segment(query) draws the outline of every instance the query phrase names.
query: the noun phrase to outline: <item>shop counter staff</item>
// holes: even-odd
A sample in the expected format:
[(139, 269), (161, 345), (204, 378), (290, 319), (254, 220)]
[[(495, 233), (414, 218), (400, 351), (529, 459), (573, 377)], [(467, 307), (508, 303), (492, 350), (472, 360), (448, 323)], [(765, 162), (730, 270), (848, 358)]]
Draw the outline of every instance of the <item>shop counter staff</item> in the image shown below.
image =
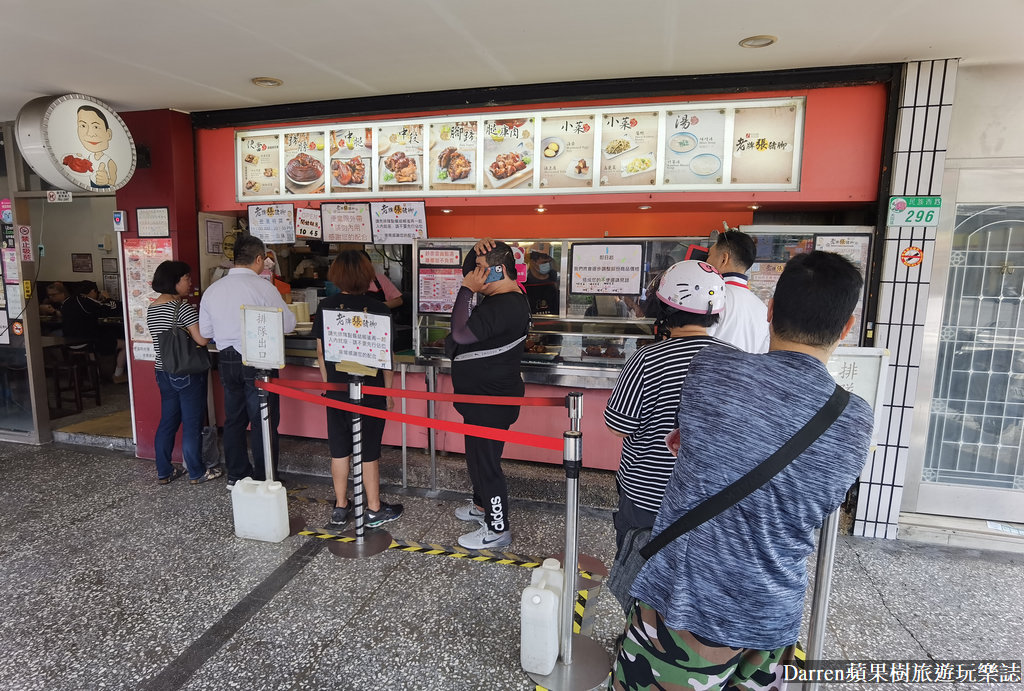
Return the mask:
[[(224, 391), (225, 418), (223, 440), (229, 490), (239, 478), (250, 477), (257, 480), (266, 480), (258, 393), (255, 384), (255, 368), (242, 365), (242, 305), (278, 307), (282, 310), (284, 332), (294, 331), (296, 319), (275, 287), (258, 275), (263, 271), (266, 249), (263, 240), (247, 235), (236, 242), (232, 268), (225, 277), (212, 284), (203, 295), (200, 306), (199, 326), (202, 336), (215, 341), (219, 351), (218, 368)], [(272, 460), (275, 472), (279, 457), (279, 443), (277, 429), (280, 416), (279, 397), (271, 393), (269, 400), (271, 428)], [(245, 433), (246, 427), (251, 425), (250, 442), (253, 454), (253, 465), (249, 461)]]
[[(530, 327), (530, 309), (526, 298), (517, 283), (514, 255), (508, 246), (501, 242), (483, 241), (468, 253), (463, 267), (464, 279), (452, 312), (452, 331), (446, 339), (446, 352), (452, 359), (452, 380), (455, 393), (517, 397), (525, 395), (525, 388), (520, 371), (525, 340)], [(509, 546), (511, 539), (507, 484), (501, 466), (504, 442), (465, 436), (467, 466), (473, 487), (473, 503), (459, 508), (455, 513), (459, 519), (481, 523), (479, 529), (460, 537), (458, 543), (466, 549), (493, 549)], [(506, 430), (518, 419), (519, 406), (467, 404), (455, 403), (466, 423)], [(480, 302), (474, 310), (471, 305), (474, 293)]]

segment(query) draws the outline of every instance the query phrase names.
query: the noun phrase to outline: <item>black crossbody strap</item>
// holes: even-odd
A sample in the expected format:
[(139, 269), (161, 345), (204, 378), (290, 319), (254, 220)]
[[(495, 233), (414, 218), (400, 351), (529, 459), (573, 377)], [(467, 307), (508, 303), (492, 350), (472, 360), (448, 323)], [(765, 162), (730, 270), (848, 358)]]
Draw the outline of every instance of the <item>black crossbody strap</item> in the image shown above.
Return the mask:
[(671, 541), (714, 517), (737, 503), (769, 481), (812, 444), (842, 413), (849, 401), (849, 392), (837, 384), (830, 398), (800, 430), (768, 458), (745, 475), (711, 497), (705, 500), (674, 522), (650, 541), (640, 552), (645, 559), (649, 559)]

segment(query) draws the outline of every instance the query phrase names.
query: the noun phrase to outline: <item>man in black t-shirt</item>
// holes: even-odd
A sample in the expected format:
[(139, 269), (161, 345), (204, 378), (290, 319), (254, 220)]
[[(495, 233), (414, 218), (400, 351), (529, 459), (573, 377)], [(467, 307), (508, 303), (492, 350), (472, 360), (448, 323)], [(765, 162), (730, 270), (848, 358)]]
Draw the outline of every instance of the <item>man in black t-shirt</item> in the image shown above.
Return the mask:
[[(530, 309), (526, 298), (517, 283), (514, 256), (508, 245), (498, 242), (469, 251), (463, 267), (464, 279), (452, 312), (452, 331), (448, 338), (446, 351), (452, 358), (452, 380), (455, 393), (515, 397), (523, 396), (525, 389), (520, 370), (525, 340), (530, 327)], [(467, 464), (473, 488), (473, 503), (459, 508), (455, 513), (460, 519), (480, 523), (479, 529), (460, 537), (459, 544), (468, 549), (494, 549), (508, 546), (511, 541), (507, 485), (500, 463), (504, 442), (468, 436), (465, 440)], [(455, 407), (467, 423), (507, 430), (518, 418), (519, 406), (456, 403)], [(479, 302), (474, 309), (472, 302), (475, 293)]]

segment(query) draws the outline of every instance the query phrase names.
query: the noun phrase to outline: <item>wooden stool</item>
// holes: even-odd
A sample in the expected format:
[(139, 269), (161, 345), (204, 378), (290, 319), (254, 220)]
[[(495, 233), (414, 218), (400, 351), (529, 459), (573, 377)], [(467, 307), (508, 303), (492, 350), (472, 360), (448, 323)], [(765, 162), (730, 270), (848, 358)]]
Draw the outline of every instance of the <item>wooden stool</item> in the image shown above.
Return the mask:
[(75, 413), (81, 412), (83, 408), (82, 399), (84, 395), (93, 395), (97, 406), (101, 405), (101, 397), (99, 367), (94, 352), (85, 348), (74, 348), (68, 347), (64, 349), (65, 361), (54, 364), (56, 404), (58, 409), (64, 409), (64, 403), (73, 403)]

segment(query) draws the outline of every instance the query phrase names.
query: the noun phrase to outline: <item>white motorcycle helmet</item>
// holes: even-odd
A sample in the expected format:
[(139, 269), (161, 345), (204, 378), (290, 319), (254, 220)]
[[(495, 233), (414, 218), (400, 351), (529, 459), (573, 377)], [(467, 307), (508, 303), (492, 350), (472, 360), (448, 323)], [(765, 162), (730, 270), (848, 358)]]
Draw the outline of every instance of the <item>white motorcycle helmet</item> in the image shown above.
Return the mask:
[(723, 311), (725, 304), (725, 281), (715, 267), (703, 261), (689, 260), (676, 263), (664, 272), (660, 280), (656, 295), (663, 304), (681, 311), (697, 314), (717, 314)]

